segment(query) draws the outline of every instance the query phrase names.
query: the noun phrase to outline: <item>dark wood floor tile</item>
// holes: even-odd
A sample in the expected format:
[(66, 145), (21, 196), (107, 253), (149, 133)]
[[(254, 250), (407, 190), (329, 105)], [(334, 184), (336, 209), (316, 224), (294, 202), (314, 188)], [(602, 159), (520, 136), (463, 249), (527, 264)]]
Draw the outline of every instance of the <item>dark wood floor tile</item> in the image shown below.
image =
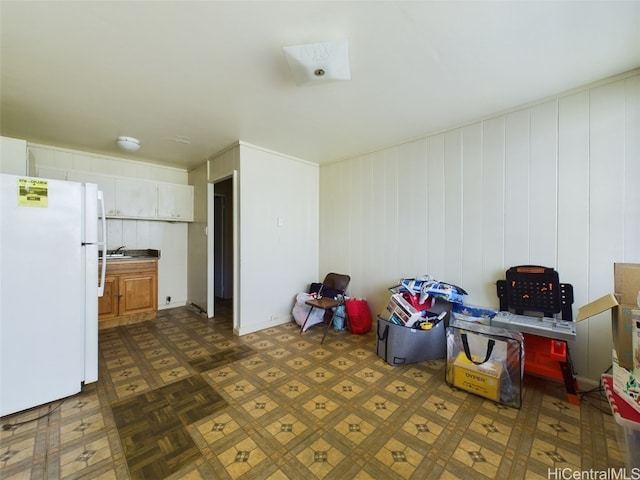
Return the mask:
[(133, 478), (145, 479), (149, 480), (163, 477), (177, 471), (201, 457), (200, 451), (187, 431), (186, 426), (214, 413), (228, 404), (201, 376), (193, 376), (136, 396), (112, 405), (112, 411), (122, 443), (125, 456)]
[(248, 357), (256, 353), (256, 352), (249, 347), (243, 346), (239, 346), (216, 353), (208, 355), (202, 357), (188, 362), (196, 371), (200, 373), (220, 367), (225, 365)]

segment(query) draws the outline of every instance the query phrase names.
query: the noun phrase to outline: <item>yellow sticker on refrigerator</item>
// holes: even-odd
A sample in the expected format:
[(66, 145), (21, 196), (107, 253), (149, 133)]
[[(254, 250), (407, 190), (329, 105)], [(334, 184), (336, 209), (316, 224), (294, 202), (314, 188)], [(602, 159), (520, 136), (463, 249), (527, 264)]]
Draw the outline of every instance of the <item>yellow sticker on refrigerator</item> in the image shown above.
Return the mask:
[(18, 206), (35, 207), (48, 207), (48, 180), (20, 178), (18, 181)]

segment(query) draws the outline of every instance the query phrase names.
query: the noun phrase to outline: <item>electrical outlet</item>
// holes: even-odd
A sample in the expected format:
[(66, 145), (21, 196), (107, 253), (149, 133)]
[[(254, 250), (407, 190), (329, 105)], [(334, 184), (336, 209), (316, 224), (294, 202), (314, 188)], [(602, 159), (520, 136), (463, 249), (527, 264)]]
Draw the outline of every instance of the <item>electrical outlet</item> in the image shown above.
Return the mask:
[(166, 304), (170, 304), (171, 302), (171, 296), (166, 296)]

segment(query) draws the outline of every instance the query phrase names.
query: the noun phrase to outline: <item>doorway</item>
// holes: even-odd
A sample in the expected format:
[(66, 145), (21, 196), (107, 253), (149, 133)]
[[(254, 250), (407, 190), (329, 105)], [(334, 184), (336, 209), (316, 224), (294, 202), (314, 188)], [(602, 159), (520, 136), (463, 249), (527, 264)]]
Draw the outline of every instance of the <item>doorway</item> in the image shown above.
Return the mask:
[(213, 253), (212, 257), (213, 263), (213, 295), (216, 312), (220, 309), (224, 311), (231, 308), (234, 294), (233, 289), (233, 254), (234, 250), (233, 237), (233, 182), (231, 177), (213, 184)]
[(214, 193), (214, 248), (213, 253), (214, 271), (214, 298), (224, 298), (225, 294), (225, 284), (224, 279), (226, 268), (224, 251), (225, 249), (225, 217), (226, 203), (224, 195), (218, 193)]

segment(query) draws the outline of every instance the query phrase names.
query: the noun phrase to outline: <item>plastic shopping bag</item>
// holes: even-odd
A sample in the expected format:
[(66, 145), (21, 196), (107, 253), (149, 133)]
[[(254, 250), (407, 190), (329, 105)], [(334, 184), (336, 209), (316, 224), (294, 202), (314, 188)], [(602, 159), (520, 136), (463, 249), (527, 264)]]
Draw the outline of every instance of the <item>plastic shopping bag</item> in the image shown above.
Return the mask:
[[(305, 304), (307, 300), (315, 298), (315, 294), (308, 294), (303, 292), (297, 294), (295, 303), (292, 312), (294, 319), (298, 325), (302, 326), (307, 318), (311, 307)], [(312, 326), (323, 322), (324, 310), (316, 308), (310, 314), (304, 329), (303, 331), (305, 331)]]
[(447, 341), (446, 382), (450, 385), (503, 404), (520, 408), (522, 401), (522, 379), (524, 371), (524, 346), (522, 333), (512, 332), (502, 328), (468, 322), (453, 320), (447, 328), (446, 335)]

